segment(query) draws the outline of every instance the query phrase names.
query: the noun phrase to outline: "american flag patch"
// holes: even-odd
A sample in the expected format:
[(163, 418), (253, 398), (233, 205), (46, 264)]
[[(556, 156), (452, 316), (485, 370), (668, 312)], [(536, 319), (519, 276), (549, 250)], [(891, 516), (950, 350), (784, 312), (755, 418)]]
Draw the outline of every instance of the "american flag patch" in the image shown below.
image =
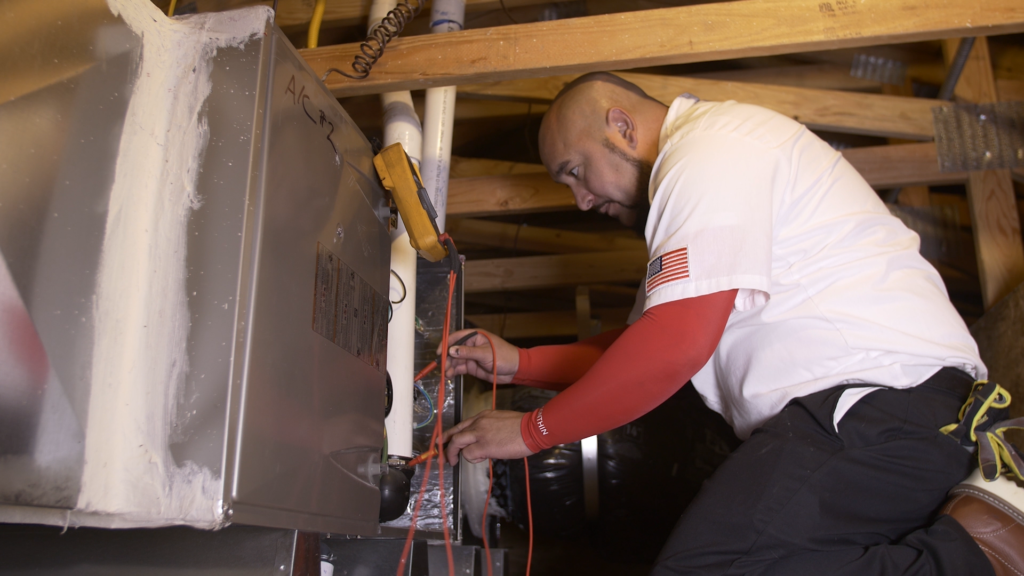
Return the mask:
[(674, 281), (686, 279), (690, 277), (688, 257), (688, 247), (683, 247), (678, 249), (670, 251), (655, 258), (648, 265), (646, 281), (646, 292), (648, 296), (657, 288)]

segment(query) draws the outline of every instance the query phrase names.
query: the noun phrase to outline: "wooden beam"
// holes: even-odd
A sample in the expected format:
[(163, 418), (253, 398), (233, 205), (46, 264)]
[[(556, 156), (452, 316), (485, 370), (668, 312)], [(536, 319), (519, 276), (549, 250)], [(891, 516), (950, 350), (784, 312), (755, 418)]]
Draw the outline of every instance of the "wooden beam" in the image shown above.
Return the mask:
[(468, 242), (496, 247), (536, 252), (565, 253), (616, 251), (630, 250), (635, 251), (646, 250), (646, 241), (639, 239), (602, 234), (574, 232), (535, 226), (519, 226), (507, 223), (469, 219), (453, 219), (446, 224), (446, 231), (452, 235), (456, 242)]
[(469, 158), (452, 156), (449, 175), (450, 179), (505, 175), (547, 173), (543, 165), (495, 160)]
[[(1024, 281), (1024, 248), (1010, 170), (969, 172), (967, 186), (984, 307), (988, 309)], [(959, 101), (988, 103), (998, 101), (986, 37), (978, 37), (956, 88), (955, 95)], [(947, 60), (951, 59), (959, 44), (959, 40), (946, 40), (944, 44)]]
[[(483, 314), (467, 315), (466, 320), (479, 328), (493, 332), (506, 339), (574, 336), (577, 332), (577, 320), (575, 311), (548, 311), (540, 312), (498, 314)], [(591, 317), (596, 318), (601, 322), (601, 332), (624, 327), (631, 308), (626, 308), (591, 309)]]
[(846, 149), (842, 151), (843, 155), (874, 188), (880, 189), (919, 185), (963, 184), (967, 179), (967, 172), (944, 173), (939, 170), (935, 143), (914, 143)]
[(450, 180), (447, 215), (464, 217), (496, 215), (506, 213), (524, 213), (573, 209), (576, 205), (570, 189), (566, 186), (552, 181), (546, 171), (542, 173), (455, 179)]
[[(719, 101), (734, 100), (766, 107), (803, 123), (814, 129), (836, 132), (931, 141), (934, 131), (931, 108), (942, 104), (938, 100), (874, 94), (870, 94), (688, 77), (673, 77), (648, 74), (618, 73), (621, 77), (637, 85), (650, 95), (668, 105), (680, 94), (688, 92), (706, 100)], [(459, 86), (461, 96), (473, 95), (543, 102), (551, 100), (575, 75)]]
[(851, 75), (849, 65), (821, 63), (817, 64), (802, 64), (786, 66), (756, 67), (693, 74), (689, 77), (723, 81), (747, 82), (817, 89), (874, 92), (880, 91), (881, 83), (877, 81), (861, 79)]
[[(540, 165), (483, 160), (453, 160), (453, 175), (449, 187), (448, 215), (454, 217), (467, 217), (568, 210), (577, 209), (574, 199), (567, 186), (553, 182)], [(961, 184), (967, 182), (967, 172), (945, 173), (939, 172), (935, 143), (914, 143), (846, 149), (841, 152), (872, 186), (878, 189), (915, 185)], [(470, 178), (455, 177), (456, 173), (477, 175)], [(479, 174), (497, 173), (487, 177)]]
[(597, 283), (638, 282), (645, 276), (647, 261), (647, 251), (643, 250), (526, 257), (467, 261), (465, 265), (465, 280), (464, 289), (466, 293), (518, 290)]
[[(530, 104), (518, 102), (504, 102), (467, 98), (459, 98), (456, 103), (455, 110), (455, 121), (474, 120), (513, 116), (526, 118), (527, 114), (534, 115), (538, 117), (547, 111), (548, 106), (543, 104)], [(420, 118), (426, 117), (424, 113), (420, 112)]]
[[(326, 85), (338, 96), (545, 76), (768, 55), (928, 40), (983, 34), (1005, 34), (1024, 31), (1024, 4), (1017, 0), (861, 0), (854, 2), (807, 0), (743, 0), (542, 22), (395, 39), (366, 80), (353, 80), (332, 73)], [(332, 67), (348, 69), (360, 46), (354, 43), (300, 51), (318, 77)]]
[[(361, 25), (366, 26), (372, 0), (327, 0), (322, 25), (324, 27), (331, 27)], [(314, 4), (313, 0), (279, 0), (275, 24), (284, 29), (292, 29), (309, 26)], [(273, 0), (197, 0), (196, 4), (198, 12), (217, 12), (247, 6), (259, 5), (272, 6)], [(466, 0), (466, 11), (470, 13), (502, 9), (499, 0)], [(549, 0), (504, 0), (507, 7), (516, 7), (544, 3)], [(420, 17), (430, 17), (430, 3), (424, 0), (424, 7)]]

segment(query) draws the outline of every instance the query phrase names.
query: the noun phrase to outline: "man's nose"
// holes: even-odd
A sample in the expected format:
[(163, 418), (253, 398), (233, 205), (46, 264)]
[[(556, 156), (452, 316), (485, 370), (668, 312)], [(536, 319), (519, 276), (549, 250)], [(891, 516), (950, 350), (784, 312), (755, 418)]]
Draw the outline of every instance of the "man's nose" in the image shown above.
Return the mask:
[(585, 190), (575, 187), (571, 187), (578, 208), (583, 211), (589, 211), (594, 205), (595, 201), (594, 196)]

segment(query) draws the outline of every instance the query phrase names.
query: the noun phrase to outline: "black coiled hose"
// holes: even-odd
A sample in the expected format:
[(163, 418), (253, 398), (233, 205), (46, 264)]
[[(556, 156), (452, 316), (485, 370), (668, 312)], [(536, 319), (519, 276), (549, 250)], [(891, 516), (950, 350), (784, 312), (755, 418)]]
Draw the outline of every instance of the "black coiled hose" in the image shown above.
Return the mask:
[(325, 82), (330, 73), (336, 73), (349, 78), (357, 80), (367, 78), (373, 66), (381, 57), (387, 44), (393, 39), (400, 35), (406, 24), (419, 14), (422, 9), (424, 0), (408, 0), (400, 3), (394, 8), (376, 25), (369, 32), (366, 39), (361, 43), (359, 48), (361, 53), (355, 56), (351, 65), (354, 75), (333, 67), (327, 70), (321, 80)]

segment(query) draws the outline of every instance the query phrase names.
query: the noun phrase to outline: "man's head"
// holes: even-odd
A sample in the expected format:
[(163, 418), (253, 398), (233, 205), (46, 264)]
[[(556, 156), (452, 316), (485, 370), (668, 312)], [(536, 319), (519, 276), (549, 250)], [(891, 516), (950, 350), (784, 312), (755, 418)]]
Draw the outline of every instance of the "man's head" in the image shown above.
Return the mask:
[(609, 73), (592, 73), (580, 77), (566, 86), (556, 97), (541, 123), (539, 143), (542, 161), (553, 179), (570, 186), (580, 210), (596, 209), (619, 220), (627, 226), (635, 226), (639, 214), (645, 213), (648, 206), (647, 193), (652, 167), (658, 153), (658, 138), (668, 108), (649, 97), (637, 86)]

